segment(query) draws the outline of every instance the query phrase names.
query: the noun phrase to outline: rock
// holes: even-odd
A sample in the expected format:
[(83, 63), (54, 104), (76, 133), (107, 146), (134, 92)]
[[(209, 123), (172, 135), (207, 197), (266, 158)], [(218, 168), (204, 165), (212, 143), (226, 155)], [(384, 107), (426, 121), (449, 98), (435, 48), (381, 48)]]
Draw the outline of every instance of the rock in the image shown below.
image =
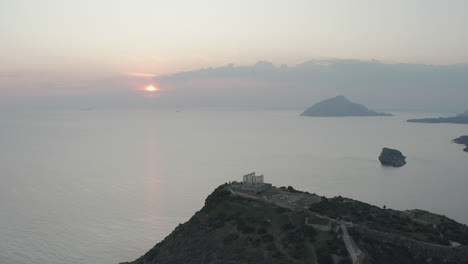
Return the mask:
[(379, 157), (379, 159), (382, 165), (387, 165), (395, 167), (400, 167), (406, 164), (406, 160), (405, 162), (406, 157), (399, 151), (395, 149), (385, 148), (384, 147)]

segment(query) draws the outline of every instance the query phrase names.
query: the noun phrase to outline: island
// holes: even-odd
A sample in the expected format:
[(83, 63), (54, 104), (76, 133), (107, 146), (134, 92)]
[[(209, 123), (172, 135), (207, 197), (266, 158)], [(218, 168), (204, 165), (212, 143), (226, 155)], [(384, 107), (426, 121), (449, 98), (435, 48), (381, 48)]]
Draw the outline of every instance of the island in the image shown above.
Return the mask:
[(463, 124), (468, 124), (468, 111), (464, 112), (455, 116), (449, 117), (427, 118), (417, 119), (410, 119), (406, 121), (408, 122), (421, 123), (444, 123)]
[(467, 147), (463, 150), (466, 152), (468, 152), (468, 136), (461, 136), (461, 137), (454, 139), (453, 142), (459, 144), (463, 144)]
[(172, 233), (141, 257), (126, 264), (219, 263), (298, 263), (340, 264), (347, 263), (449, 263), (455, 264), (468, 263), (468, 227), (444, 216), (420, 210), (399, 211), (383, 207), (383, 208), (340, 196), (329, 198), (297, 190), (292, 187), (277, 187), (263, 183), (263, 177), (252, 175), (239, 182), (229, 182), (218, 187), (206, 199), (204, 207), (192, 216), (189, 221), (176, 227)]
[(379, 161), (380, 161), (382, 165), (386, 165), (396, 167), (400, 167), (406, 164), (405, 158), (406, 160), (406, 158), (399, 150), (387, 148), (383, 148), (381, 153), (379, 157)]
[(380, 113), (369, 109), (363, 105), (352, 102), (343, 96), (336, 96), (336, 97), (324, 100), (312, 106), (304, 111), (300, 116), (321, 117), (338, 117), (361, 116), (392, 116), (392, 114), (384, 113)]

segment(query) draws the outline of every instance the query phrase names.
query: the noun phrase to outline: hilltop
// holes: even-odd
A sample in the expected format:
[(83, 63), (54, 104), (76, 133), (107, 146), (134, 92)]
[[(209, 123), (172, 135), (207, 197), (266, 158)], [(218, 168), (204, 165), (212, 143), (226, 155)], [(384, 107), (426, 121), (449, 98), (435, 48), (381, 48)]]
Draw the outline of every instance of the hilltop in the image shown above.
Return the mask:
[(187, 223), (181, 224), (168, 236), (140, 258), (126, 264), (175, 263), (317, 263), (323, 264), (332, 263), (338, 264), (351, 263), (468, 263), (468, 227), (446, 217), (419, 210), (401, 211), (381, 208), (343, 197), (328, 198), (298, 191), (291, 187), (270, 187), (257, 191), (244, 189), (242, 184), (235, 182), (219, 186), (206, 200), (204, 207), (193, 216)]
[(343, 96), (336, 96), (336, 97), (324, 100), (314, 105), (307, 109), (301, 114), (302, 116), (323, 117), (333, 117), (356, 116), (392, 116), (391, 114), (383, 113), (379, 113), (375, 111), (369, 109), (363, 105), (352, 102)]

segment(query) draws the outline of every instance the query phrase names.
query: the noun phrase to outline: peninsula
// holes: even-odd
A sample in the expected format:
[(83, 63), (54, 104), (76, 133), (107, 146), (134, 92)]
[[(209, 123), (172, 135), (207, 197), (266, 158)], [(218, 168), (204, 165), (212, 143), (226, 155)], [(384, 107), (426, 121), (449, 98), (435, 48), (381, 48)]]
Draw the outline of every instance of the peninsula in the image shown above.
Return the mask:
[(407, 122), (424, 123), (445, 123), (464, 124), (468, 124), (468, 111), (464, 112), (455, 116), (449, 117), (427, 118), (417, 119), (411, 119), (407, 120)]
[(324, 100), (312, 106), (304, 111), (300, 116), (321, 117), (335, 117), (358, 116), (392, 116), (392, 114), (384, 113), (380, 113), (369, 109), (363, 105), (352, 102), (343, 96), (336, 96), (336, 97)]
[(243, 177), (243, 182), (232, 182), (221, 185), (206, 199), (204, 207), (187, 222), (178, 226), (171, 234), (138, 259), (126, 264), (187, 263), (316, 263), (322, 264), (365, 263), (450, 263), (456, 264), (468, 263), (468, 227), (446, 217), (420, 210), (400, 211), (382, 208), (339, 196), (332, 199), (296, 190), (292, 187), (277, 187), (263, 183), (263, 176), (249, 174)]
[(467, 147), (463, 150), (466, 152), (468, 152), (468, 136), (461, 136), (461, 137), (454, 139), (453, 142), (459, 144), (463, 144)]

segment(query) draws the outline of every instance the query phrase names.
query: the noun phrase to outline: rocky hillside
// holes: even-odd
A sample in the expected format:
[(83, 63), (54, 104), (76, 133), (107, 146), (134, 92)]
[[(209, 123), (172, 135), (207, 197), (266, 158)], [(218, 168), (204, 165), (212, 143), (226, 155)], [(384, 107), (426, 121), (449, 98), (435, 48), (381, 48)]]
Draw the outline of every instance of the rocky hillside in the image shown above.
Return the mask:
[[(380, 208), (353, 200), (339, 197), (329, 199), (311, 194), (296, 191), (292, 188), (273, 188), (260, 192), (251, 192), (242, 189), (238, 183), (221, 185), (206, 199), (205, 206), (187, 222), (178, 226), (171, 234), (140, 258), (130, 263), (134, 264), (177, 263), (316, 263), (324, 264), (363, 263), (468, 263), (468, 227), (445, 217), (418, 210), (404, 212)], [(310, 203), (305, 208), (304, 203)]]

